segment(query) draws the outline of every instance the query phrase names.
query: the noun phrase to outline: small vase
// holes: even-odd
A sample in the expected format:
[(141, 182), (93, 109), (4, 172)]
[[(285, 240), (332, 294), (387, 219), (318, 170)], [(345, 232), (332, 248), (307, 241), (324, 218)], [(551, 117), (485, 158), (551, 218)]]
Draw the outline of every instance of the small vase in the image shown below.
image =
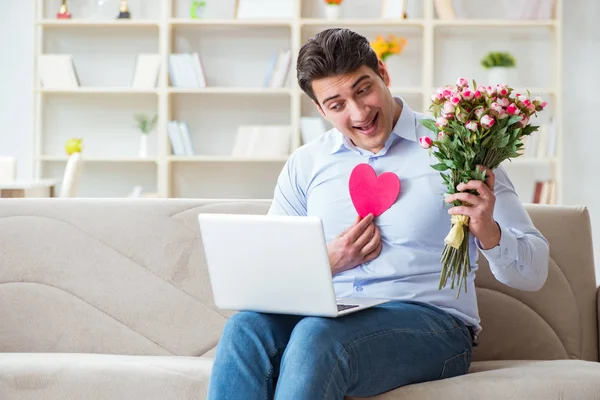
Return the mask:
[(510, 85), (509, 80), (509, 69), (506, 67), (493, 67), (489, 69), (488, 76), (488, 83), (491, 85), (501, 84), (505, 84)]
[(138, 154), (138, 156), (144, 158), (148, 156), (148, 135), (144, 134), (140, 134), (140, 144)]
[(335, 20), (339, 19), (341, 11), (339, 5), (336, 5), (328, 4), (326, 5), (325, 6), (325, 15), (327, 20)]

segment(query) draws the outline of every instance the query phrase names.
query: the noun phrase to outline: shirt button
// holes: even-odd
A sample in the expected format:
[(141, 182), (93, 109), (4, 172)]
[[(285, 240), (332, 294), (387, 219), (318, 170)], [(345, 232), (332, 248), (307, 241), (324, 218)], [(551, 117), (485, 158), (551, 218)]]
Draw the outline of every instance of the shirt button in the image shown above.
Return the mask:
[(504, 249), (504, 255), (507, 255), (508, 253), (508, 248)]
[(371, 263), (371, 261), (368, 261), (364, 263), (365, 266), (369, 266)]
[(363, 291), (363, 287), (361, 286), (357, 286), (356, 289), (358, 292), (362, 292)]

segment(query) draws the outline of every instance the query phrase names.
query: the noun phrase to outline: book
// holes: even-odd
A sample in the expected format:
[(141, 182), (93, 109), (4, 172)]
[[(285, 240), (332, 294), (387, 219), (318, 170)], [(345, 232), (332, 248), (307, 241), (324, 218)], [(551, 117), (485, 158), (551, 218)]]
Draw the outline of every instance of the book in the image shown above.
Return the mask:
[(196, 52), (192, 53), (169, 54), (169, 74), (172, 87), (193, 88), (203, 88), (207, 86), (207, 80), (205, 74), (204, 67), (199, 53)]
[(144, 53), (142, 54), (138, 54), (136, 60), (136, 64), (132, 83), (132, 87), (138, 89), (151, 89), (156, 87), (160, 66), (160, 55)]
[(434, 4), (435, 10), (439, 20), (452, 20), (456, 19), (456, 15), (452, 6), (452, 0), (434, 0)]
[(268, 72), (267, 77), (265, 82), (267, 87), (276, 88), (284, 87), (286, 83), (291, 63), (291, 50), (285, 50), (277, 53)]
[(46, 89), (77, 89), (80, 85), (71, 54), (44, 54), (39, 57), (39, 74), (42, 87)]

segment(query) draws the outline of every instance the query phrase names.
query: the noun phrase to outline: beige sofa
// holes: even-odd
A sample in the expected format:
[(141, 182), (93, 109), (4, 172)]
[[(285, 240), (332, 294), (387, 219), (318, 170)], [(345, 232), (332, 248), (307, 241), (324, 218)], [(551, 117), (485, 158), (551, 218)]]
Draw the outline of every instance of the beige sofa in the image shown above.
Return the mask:
[[(269, 201), (210, 201), (179, 199), (9, 199), (0, 201), (0, 399), (56, 399), (122, 399), (205, 399), (211, 364), (211, 356), (227, 317), (232, 315), (214, 308), (196, 218), (201, 212), (266, 213)], [(536, 225), (550, 241), (551, 263), (547, 283), (540, 292), (522, 292), (510, 289), (494, 279), (484, 260), (477, 277), (478, 295), (483, 326), (480, 346), (475, 349), (471, 372), (466, 376), (409, 386), (381, 395), (376, 399), (600, 399), (600, 365), (598, 361), (598, 310), (589, 215), (584, 207), (527, 206)]]

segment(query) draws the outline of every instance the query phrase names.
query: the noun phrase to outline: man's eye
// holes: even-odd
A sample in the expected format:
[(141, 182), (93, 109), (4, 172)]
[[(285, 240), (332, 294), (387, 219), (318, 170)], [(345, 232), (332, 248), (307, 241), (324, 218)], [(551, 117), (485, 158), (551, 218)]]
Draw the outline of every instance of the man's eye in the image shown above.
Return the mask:
[(370, 86), (366, 86), (368, 87), (365, 87), (360, 90), (359, 89), (359, 94), (366, 93), (370, 88)]
[(336, 111), (340, 109), (341, 108), (341, 104), (337, 103), (333, 105), (329, 108), (332, 110), (335, 110)]

